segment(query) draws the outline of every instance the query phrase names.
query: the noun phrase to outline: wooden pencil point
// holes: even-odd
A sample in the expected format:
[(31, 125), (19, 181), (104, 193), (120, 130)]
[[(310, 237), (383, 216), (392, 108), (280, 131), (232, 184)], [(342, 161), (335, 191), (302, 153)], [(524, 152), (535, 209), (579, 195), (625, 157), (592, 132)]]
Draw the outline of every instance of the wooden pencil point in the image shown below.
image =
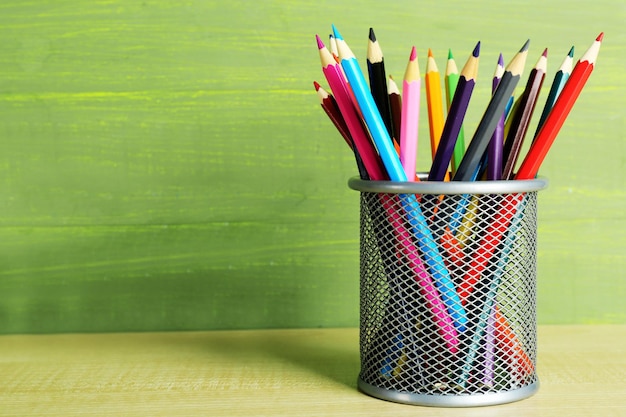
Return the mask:
[(320, 37), (316, 34), (316, 39), (318, 47), (318, 49), (321, 49), (325, 47), (325, 46)]
[(313, 81), (314, 86), (316, 91), (319, 91), (320, 87), (321, 87), (319, 83), (317, 81)]
[(545, 49), (542, 54), (542, 56), (547, 58), (548, 54), (548, 48), (545, 48)]
[(573, 58), (574, 54), (574, 46), (572, 46), (568, 54), (569, 57), (572, 58)]
[(600, 41), (602, 41), (604, 36), (604, 32), (601, 32), (596, 39), (596, 41), (602, 42)]

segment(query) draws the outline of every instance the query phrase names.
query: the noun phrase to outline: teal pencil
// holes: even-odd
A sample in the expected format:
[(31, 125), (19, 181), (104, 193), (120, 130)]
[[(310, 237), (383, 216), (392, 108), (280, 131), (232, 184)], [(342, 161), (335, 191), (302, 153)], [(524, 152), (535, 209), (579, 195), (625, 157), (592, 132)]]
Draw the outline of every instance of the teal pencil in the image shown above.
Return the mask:
[(534, 137), (536, 137), (561, 92), (569, 77), (573, 67), (574, 46), (572, 46), (568, 54), (565, 58), (559, 69), (556, 73), (543, 109), (542, 113), (540, 117)]

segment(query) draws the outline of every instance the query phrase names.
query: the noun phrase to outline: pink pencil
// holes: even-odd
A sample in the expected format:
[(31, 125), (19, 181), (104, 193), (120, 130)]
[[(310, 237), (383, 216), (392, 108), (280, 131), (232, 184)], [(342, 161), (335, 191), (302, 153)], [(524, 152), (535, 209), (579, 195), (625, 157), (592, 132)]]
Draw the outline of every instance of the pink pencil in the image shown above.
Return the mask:
[(421, 83), (416, 49), (413, 45), (404, 77), (402, 94), (403, 96), (401, 118), (402, 122), (400, 132), (400, 160), (407, 177), (410, 181), (416, 178), (416, 159), (418, 135), (420, 100), (420, 93)]
[(340, 65), (336, 61), (330, 52), (325, 46), (318, 35), (316, 36), (323, 73), (329, 84), (330, 88), (348, 128), (357, 149), (371, 180), (384, 180), (388, 179), (381, 160), (364, 127), (355, 106)]
[(418, 284), (422, 295), (426, 300), (426, 304), (428, 309), (432, 314), (433, 321), (437, 327), (439, 335), (446, 341), (446, 346), (451, 353), (457, 353), (459, 342), (458, 333), (436, 288), (421, 259), (418, 255), (418, 249), (412, 241), (411, 234), (406, 228), (404, 224), (404, 220), (398, 212), (399, 209), (397, 205), (394, 208), (394, 202), (399, 196), (380, 193), (379, 197), (393, 227), (397, 239), (399, 243), (399, 248), (402, 254), (407, 259), (410, 266), (414, 273), (414, 279)]

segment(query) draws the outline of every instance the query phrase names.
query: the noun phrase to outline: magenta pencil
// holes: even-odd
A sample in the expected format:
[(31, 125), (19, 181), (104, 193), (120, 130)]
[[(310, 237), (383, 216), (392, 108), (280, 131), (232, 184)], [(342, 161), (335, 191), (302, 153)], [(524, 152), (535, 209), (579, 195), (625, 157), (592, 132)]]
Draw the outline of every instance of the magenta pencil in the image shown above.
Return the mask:
[(329, 84), (330, 88), (348, 128), (360, 156), (371, 180), (383, 180), (388, 179), (379, 156), (366, 131), (362, 123), (354, 103), (344, 76), (340, 66), (318, 36), (316, 36), (323, 73)]
[(413, 45), (403, 81), (403, 85), (402, 96), (403, 96), (401, 118), (402, 121), (400, 133), (400, 160), (409, 181), (416, 179), (416, 160), (418, 137), (420, 98), (421, 83), (417, 58), (417, 52)]
[(398, 197), (385, 194), (380, 194), (381, 202), (386, 211), (395, 233), (398, 240), (400, 250), (414, 272), (414, 279), (418, 284), (421, 295), (425, 298), (428, 310), (432, 313), (432, 318), (441, 337), (445, 340), (448, 350), (452, 353), (457, 353), (459, 341), (457, 331), (453, 324), (451, 317), (448, 313), (445, 305), (440, 297), (439, 293), (419, 256), (419, 251), (413, 242), (411, 234), (405, 227), (403, 217), (398, 213), (398, 209), (394, 208), (393, 199)]

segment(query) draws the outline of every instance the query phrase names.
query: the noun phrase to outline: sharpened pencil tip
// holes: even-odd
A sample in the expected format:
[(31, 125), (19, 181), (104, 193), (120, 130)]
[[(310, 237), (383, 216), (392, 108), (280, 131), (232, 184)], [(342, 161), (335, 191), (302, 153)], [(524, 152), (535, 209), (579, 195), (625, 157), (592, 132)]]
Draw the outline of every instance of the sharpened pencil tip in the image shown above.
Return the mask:
[(601, 41), (603, 40), (604, 32), (601, 32), (596, 39), (596, 41), (602, 42)]
[(333, 24), (331, 24), (333, 32), (334, 35), (337, 40), (343, 40), (343, 38), (340, 33), (337, 29), (335, 25)]
[(523, 52), (527, 51), (529, 47), (530, 39), (528, 39), (522, 47), (519, 52)]
[(448, 58), (449, 60), (454, 59), (451, 49), (449, 49), (448, 54)]
[(415, 46), (413, 46), (411, 50), (410, 58), (410, 61), (414, 61), (417, 57), (417, 52)]
[(373, 28), (370, 27), (369, 32), (369, 40), (372, 42), (376, 42), (376, 37)]
[(547, 58), (548, 54), (548, 48), (545, 48), (542, 54), (542, 56)]
[(573, 58), (574, 54), (574, 46), (572, 46), (568, 54), (569, 57), (572, 58)]
[(504, 67), (504, 61), (502, 53), (499, 54), (498, 65)]
[(320, 37), (316, 34), (316, 39), (318, 47), (318, 49), (321, 49), (325, 47), (325, 46)]
[(472, 53), (472, 56), (476, 58), (479, 56), (480, 50), (480, 42), (479, 40), (475, 47)]
[(315, 81), (313, 81), (314, 86), (316, 91), (319, 91), (320, 87), (321, 87), (319, 83)]
[(433, 57), (433, 54), (431, 49), (429, 47), (428, 52), (428, 57), (431, 58)]

